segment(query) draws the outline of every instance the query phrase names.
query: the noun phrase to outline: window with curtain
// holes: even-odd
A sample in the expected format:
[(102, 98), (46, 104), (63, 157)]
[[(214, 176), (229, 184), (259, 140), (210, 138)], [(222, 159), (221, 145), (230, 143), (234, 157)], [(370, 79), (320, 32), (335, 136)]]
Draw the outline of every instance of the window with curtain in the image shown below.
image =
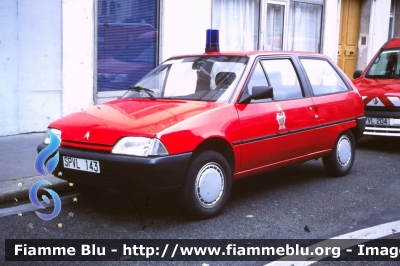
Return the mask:
[[(323, 8), (323, 0), (286, 1), (280, 0), (268, 1), (270, 0), (213, 0), (212, 13), (212, 28), (220, 30), (220, 47), (222, 51), (253, 50), (283, 50), (284, 48), (288, 50), (320, 52), (321, 48), (321, 31)], [(285, 12), (289, 12), (289, 23), (285, 22)], [(288, 32), (287, 37), (284, 32)]]
[(291, 4), (290, 22), (289, 32), (288, 49), (294, 51), (299, 51), (320, 52), (321, 36), (322, 13), (323, 7), (322, 5), (313, 4), (294, 1)]
[(220, 38), (219, 38), (221, 51), (255, 50), (258, 50), (258, 41), (259, 37), (258, 33), (259, 29), (259, 16), (260, 0), (214, 0), (212, 10), (212, 24), (214, 28), (219, 30)]
[(262, 50), (283, 50), (284, 26), (284, 18), (285, 6), (278, 4), (273, 4), (267, 3), (267, 13), (265, 23), (266, 32), (265, 36), (264, 45)]
[[(149, 0), (145, 1), (135, 0), (114, 0), (108, 1), (102, 0), (98, 0), (98, 5), (99, 9), (98, 13), (97, 40), (97, 92), (125, 90), (132, 86), (151, 70), (156, 66), (157, 59), (158, 35), (158, 7), (157, 0)], [(110, 12), (106, 12), (108, 6)]]

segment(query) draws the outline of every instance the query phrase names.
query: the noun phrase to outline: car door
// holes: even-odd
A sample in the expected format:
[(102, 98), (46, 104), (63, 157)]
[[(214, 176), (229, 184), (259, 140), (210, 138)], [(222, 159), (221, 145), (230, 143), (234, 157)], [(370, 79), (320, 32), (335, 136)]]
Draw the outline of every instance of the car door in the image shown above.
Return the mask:
[(257, 169), (262, 169), (266, 167), (300, 158), (312, 152), (313, 132), (312, 130), (315, 125), (314, 111), (312, 101), (304, 91), (298, 75), (292, 58), (288, 57), (281, 57), (277, 58), (265, 58), (258, 60), (254, 66), (253, 71), (245, 88), (243, 94), (251, 94), (253, 86), (273, 86), (273, 98), (260, 100), (253, 100), (247, 104), (238, 104), (236, 105), (240, 122), (241, 130), (241, 140), (240, 144), (241, 152), (241, 160), (240, 171), (247, 171)]
[(324, 58), (301, 57), (300, 61), (307, 75), (308, 79), (313, 95), (312, 99), (314, 104), (317, 127), (315, 131), (316, 137), (316, 144), (319, 151), (328, 150), (332, 148), (339, 133), (350, 127), (347, 124), (355, 123), (355, 118), (360, 114), (357, 114), (359, 102), (359, 95), (352, 90), (343, 74), (335, 65)]

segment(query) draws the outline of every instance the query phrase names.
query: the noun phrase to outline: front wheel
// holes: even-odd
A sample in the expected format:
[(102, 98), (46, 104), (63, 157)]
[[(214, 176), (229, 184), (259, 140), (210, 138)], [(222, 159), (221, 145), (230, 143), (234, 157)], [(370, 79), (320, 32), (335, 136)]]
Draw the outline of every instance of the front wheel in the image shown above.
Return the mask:
[(349, 130), (339, 135), (331, 152), (329, 155), (323, 158), (323, 162), (324, 166), (327, 171), (335, 176), (343, 176), (347, 174), (351, 169), (353, 165), (355, 158), (355, 141), (353, 135)]
[(181, 193), (181, 201), (186, 210), (195, 216), (201, 219), (208, 218), (218, 215), (222, 210), (228, 200), (232, 184), (232, 174), (228, 163), (222, 155), (214, 151), (205, 151), (198, 154), (194, 159), (189, 167)]

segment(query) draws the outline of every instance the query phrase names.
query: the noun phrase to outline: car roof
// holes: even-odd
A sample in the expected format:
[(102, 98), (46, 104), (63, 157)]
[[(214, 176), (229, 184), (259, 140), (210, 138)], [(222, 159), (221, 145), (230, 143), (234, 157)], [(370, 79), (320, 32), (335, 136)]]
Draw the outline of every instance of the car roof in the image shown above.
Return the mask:
[(397, 38), (394, 38), (389, 41), (384, 45), (383, 49), (399, 48), (400, 48), (400, 37), (395, 37)]
[(310, 52), (287, 51), (264, 51), (257, 50), (253, 51), (242, 51), (220, 52), (210, 52), (202, 54), (197, 54), (177, 55), (170, 58), (177, 58), (189, 56), (205, 56), (203, 55), (210, 56), (220, 55), (223, 56), (242, 56), (255, 57), (259, 56), (276, 55), (291, 55), (312, 56), (316, 56), (325, 57), (327, 56), (318, 53)]

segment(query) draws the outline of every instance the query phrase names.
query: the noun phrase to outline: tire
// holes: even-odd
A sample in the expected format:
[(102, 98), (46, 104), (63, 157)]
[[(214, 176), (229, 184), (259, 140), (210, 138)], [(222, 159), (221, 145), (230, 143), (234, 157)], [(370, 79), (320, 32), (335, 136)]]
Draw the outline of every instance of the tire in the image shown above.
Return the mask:
[(186, 178), (180, 194), (183, 207), (190, 213), (196, 217), (202, 219), (214, 217), (222, 211), (230, 195), (232, 183), (232, 174), (228, 163), (222, 155), (214, 151), (203, 151), (197, 155), (191, 163), (187, 172)]
[(352, 133), (349, 131), (340, 134), (335, 143), (333, 148), (331, 152), (327, 157), (323, 157), (323, 163), (326, 170), (331, 174), (336, 177), (347, 175), (351, 169), (354, 163), (355, 157), (355, 140)]

